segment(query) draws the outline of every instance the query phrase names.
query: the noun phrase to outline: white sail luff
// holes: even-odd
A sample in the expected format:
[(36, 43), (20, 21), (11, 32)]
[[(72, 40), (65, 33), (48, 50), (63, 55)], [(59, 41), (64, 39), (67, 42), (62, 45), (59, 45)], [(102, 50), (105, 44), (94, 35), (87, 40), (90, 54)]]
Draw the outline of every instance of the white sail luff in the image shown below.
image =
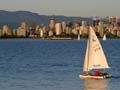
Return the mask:
[(88, 51), (89, 47), (89, 40), (87, 41), (87, 45), (86, 52), (84, 61), (83, 70), (84, 72), (88, 72), (89, 71), (88, 68), (88, 62), (89, 64), (88, 57), (88, 53), (89, 49)]
[(92, 27), (90, 27), (89, 33), (89, 37), (87, 45), (86, 53), (85, 58), (83, 69), (83, 71), (89, 71), (93, 69), (100, 69), (101, 67), (101, 69), (105, 68), (109, 68), (107, 61), (105, 56), (101, 45)]

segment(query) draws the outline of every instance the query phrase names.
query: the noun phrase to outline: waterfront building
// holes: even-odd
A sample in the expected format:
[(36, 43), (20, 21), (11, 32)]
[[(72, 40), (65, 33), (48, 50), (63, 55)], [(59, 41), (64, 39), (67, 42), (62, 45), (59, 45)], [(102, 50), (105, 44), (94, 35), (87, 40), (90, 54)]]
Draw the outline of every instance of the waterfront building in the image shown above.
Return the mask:
[(118, 24), (116, 22), (114, 25), (114, 29), (113, 27), (114, 30), (118, 30), (119, 28)]
[(43, 32), (46, 34), (48, 30), (48, 27), (44, 25), (43, 27), (42, 25)]
[(75, 24), (73, 25), (78, 24), (78, 19), (77, 18), (73, 20), (74, 23)]
[(29, 27), (29, 37), (33, 37), (33, 36), (35, 33), (35, 29), (34, 29), (31, 27)]
[(104, 25), (103, 27), (104, 23), (103, 22), (99, 22), (98, 31), (98, 32), (101, 38), (102, 37), (104, 36), (104, 31), (105, 33), (104, 29)]
[(27, 29), (27, 25), (25, 21), (24, 20), (21, 24), (21, 29)]
[(82, 27), (84, 27), (88, 26), (86, 21), (82, 21), (81, 24)]
[(100, 17), (96, 16), (94, 16), (93, 19), (93, 26), (98, 26), (98, 25), (100, 21)]
[(52, 16), (50, 19), (50, 30), (53, 30), (54, 32), (55, 26), (55, 20)]
[(24, 29), (20, 27), (17, 29), (17, 36), (20, 37), (26, 37), (26, 29)]
[(60, 35), (62, 32), (62, 30), (61, 23), (56, 23), (55, 27), (55, 31), (56, 35)]
[(89, 27), (87, 26), (85, 27), (81, 26), (80, 29), (81, 32), (83, 37), (88, 35)]
[(80, 30), (82, 34), (83, 37), (88, 35), (89, 26), (88, 26), (86, 21), (82, 21), (80, 28)]
[(81, 32), (80, 28), (79, 26), (78, 34), (81, 35), (82, 35), (82, 30)]
[(11, 35), (11, 31), (7, 25), (4, 25), (2, 31), (2, 35)]
[(106, 27), (107, 30), (109, 30), (111, 24), (107, 23), (105, 27)]
[(114, 27), (111, 23), (108, 28), (109, 32), (113, 32), (112, 31)]
[(36, 25), (35, 30), (35, 31), (39, 30), (40, 26), (38, 25)]
[(12, 30), (12, 35), (15, 36), (17, 36), (17, 30), (15, 29)]
[(30, 34), (29, 37), (30, 38), (34, 38), (34, 35)]
[(42, 29), (43, 29), (44, 35), (44, 37), (48, 37), (49, 26), (45, 25), (47, 26), (44, 25)]
[(91, 27), (94, 29), (95, 33), (99, 33), (98, 30), (98, 26), (94, 26), (96, 27)]
[(48, 36), (51, 37), (53, 36), (53, 31), (51, 30), (48, 32)]
[(118, 26), (120, 27), (120, 18), (118, 18), (117, 21)]
[(72, 28), (72, 32), (73, 34), (78, 35), (78, 30), (77, 30), (74, 28)]
[(115, 33), (113, 29), (112, 29), (110, 33), (113, 35), (115, 35)]
[(71, 28), (67, 26), (65, 32), (67, 34), (71, 34), (72, 32), (72, 28)]
[(62, 23), (62, 32), (65, 32), (66, 26), (66, 22), (64, 20)]
[(115, 36), (117, 36), (117, 32), (119, 29), (118, 24), (114, 23), (113, 27), (111, 31), (111, 34)]
[(31, 29), (34, 30), (36, 29), (36, 23), (35, 22), (31, 22)]
[(120, 30), (117, 30), (117, 37), (120, 37)]
[(25, 21), (24, 20), (21, 24), (21, 25), (17, 30), (17, 36), (20, 37), (26, 37), (26, 36), (29, 31), (27, 27), (27, 25)]
[[(76, 34), (80, 34), (81, 32), (80, 31), (80, 27), (78, 23), (75, 23), (74, 27), (76, 31), (75, 32)], [(84, 26), (87, 26), (87, 23), (85, 23), (86, 25)]]
[(39, 29), (40, 33), (40, 36), (41, 38), (44, 37), (44, 32), (42, 28)]
[(117, 23), (117, 21), (118, 17), (116, 16), (109, 16), (109, 22), (112, 24)]
[(0, 29), (0, 38), (2, 35), (2, 29)]

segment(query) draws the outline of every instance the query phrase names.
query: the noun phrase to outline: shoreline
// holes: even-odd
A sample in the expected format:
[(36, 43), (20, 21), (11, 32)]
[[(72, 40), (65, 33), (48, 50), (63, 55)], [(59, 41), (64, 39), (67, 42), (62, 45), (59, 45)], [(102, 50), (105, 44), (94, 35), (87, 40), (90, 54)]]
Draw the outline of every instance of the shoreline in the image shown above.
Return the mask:
[[(55, 37), (51, 38), (0, 38), (0, 40), (76, 40), (81, 41), (76, 38), (75, 38), (65, 37), (67, 38), (61, 37)], [(107, 40), (109, 40), (114, 39), (119, 40), (120, 38), (107, 38)], [(87, 38), (81, 38), (82, 40), (85, 39), (89, 39)], [(102, 38), (97, 38), (100, 40), (102, 40)]]
[(73, 40), (73, 38), (67, 37), (66, 38), (62, 37), (55, 37), (51, 38), (48, 38), (48, 40)]

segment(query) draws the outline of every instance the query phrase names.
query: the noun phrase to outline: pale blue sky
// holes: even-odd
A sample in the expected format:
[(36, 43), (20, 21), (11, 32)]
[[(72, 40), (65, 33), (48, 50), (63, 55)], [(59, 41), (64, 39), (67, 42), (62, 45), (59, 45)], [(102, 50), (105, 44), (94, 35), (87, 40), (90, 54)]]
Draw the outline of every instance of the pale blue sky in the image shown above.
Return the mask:
[(0, 0), (0, 9), (3, 10), (7, 10), (12, 11), (21, 10), (30, 11), (44, 15), (57, 15), (74, 16), (84, 16), (82, 17), (91, 16), (120, 16), (120, 0)]

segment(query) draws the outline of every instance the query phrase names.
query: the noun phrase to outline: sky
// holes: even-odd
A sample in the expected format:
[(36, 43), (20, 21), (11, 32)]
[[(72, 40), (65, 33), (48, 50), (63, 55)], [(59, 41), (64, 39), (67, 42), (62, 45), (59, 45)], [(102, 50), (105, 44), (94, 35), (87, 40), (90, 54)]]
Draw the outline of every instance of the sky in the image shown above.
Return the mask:
[(103, 17), (108, 16), (120, 16), (120, 0), (0, 0), (0, 9), (3, 10), (13, 11), (17, 11), (21, 10), (34, 12), (42, 15), (56, 15), (73, 16), (80, 16), (84, 17), (91, 16), (99, 16)]

